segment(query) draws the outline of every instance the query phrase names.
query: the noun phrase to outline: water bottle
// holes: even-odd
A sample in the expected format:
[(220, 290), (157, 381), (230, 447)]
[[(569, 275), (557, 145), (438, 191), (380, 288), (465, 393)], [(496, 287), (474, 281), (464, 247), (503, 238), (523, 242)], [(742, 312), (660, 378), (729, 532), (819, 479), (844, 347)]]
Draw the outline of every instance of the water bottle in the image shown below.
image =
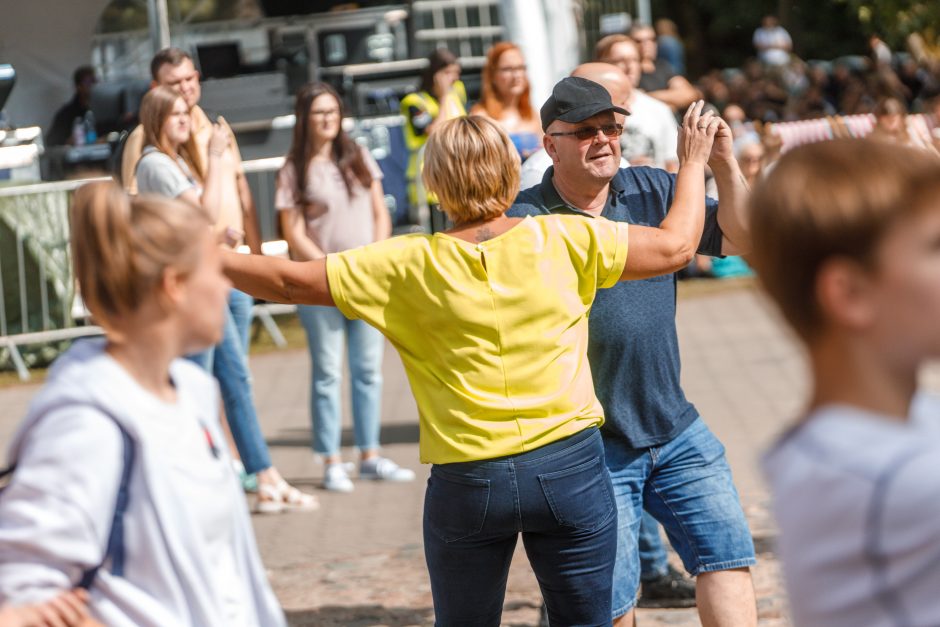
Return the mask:
[(97, 134), (95, 124), (94, 116), (91, 110), (89, 110), (85, 113), (83, 122), (85, 139), (85, 144), (94, 144), (97, 140)]
[(72, 133), (72, 144), (75, 146), (81, 146), (85, 144), (86, 138), (86, 133), (83, 120), (81, 117), (76, 117), (73, 122)]

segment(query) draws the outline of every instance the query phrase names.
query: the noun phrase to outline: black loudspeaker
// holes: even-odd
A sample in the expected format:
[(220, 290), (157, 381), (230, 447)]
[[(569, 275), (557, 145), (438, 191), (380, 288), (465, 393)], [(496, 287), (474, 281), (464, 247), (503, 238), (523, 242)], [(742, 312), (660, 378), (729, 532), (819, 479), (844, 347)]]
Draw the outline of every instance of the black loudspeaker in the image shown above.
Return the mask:
[(16, 73), (13, 67), (8, 64), (0, 64), (0, 110), (2, 110), (12, 90), (15, 83)]

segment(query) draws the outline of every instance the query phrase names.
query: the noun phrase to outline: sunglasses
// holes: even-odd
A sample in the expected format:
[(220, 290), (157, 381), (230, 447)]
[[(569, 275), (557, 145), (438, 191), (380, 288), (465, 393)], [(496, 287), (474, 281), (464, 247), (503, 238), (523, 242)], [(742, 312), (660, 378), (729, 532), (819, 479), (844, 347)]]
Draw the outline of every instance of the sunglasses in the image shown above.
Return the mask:
[(563, 136), (573, 136), (582, 141), (596, 137), (598, 131), (602, 132), (606, 137), (611, 138), (617, 137), (621, 135), (624, 127), (620, 124), (606, 124), (598, 127), (588, 126), (582, 127), (570, 132), (557, 132), (549, 133), (549, 135), (554, 137)]

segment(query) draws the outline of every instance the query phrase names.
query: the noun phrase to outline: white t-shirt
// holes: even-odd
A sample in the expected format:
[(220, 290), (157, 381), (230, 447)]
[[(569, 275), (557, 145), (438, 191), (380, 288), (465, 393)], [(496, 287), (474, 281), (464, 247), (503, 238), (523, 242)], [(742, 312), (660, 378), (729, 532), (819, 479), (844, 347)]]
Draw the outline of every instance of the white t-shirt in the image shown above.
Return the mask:
[[(230, 464), (217, 453), (213, 454), (210, 442), (216, 447), (225, 446), (225, 442), (215, 442), (193, 408), (189, 399), (181, 398), (175, 403), (164, 402), (138, 387), (137, 394), (140, 400), (140, 425), (142, 437), (151, 443), (160, 443), (159, 447), (164, 453), (168, 472), (165, 478), (176, 486), (182, 501), (188, 504), (193, 521), (197, 524), (225, 617), (227, 626), (238, 627), (254, 625), (258, 619), (251, 616), (245, 601), (248, 597), (246, 583), (239, 573), (234, 551), (234, 534), (230, 520), (241, 513), (238, 508), (242, 506), (232, 501), (230, 487), (232, 476)], [(128, 384), (136, 387), (136, 381)]]
[(940, 626), (940, 397), (923, 395), (916, 397), (908, 423), (847, 406), (828, 406), (815, 411), (808, 420), (785, 436), (764, 458), (764, 467), (772, 490), (775, 515), (780, 530), (779, 551), (796, 626)]
[(678, 135), (678, 126), (672, 111), (668, 105), (640, 91), (635, 91), (633, 99), (629, 107), (631, 114), (625, 118), (624, 131), (621, 137), (621, 148), (623, 157), (635, 165), (649, 165), (653, 167), (665, 168), (668, 161), (678, 163), (677, 149)]
[(758, 50), (758, 55), (762, 62), (772, 65), (785, 65), (789, 60), (789, 51), (792, 46), (792, 40), (788, 32), (780, 25), (770, 28), (761, 27), (755, 30), (753, 37), (753, 44)]

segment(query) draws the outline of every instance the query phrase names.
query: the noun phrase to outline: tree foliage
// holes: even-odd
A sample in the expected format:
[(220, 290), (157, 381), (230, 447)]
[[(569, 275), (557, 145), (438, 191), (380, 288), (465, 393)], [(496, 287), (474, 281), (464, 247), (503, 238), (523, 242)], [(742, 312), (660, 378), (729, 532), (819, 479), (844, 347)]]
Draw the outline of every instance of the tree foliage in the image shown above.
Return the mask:
[(831, 2), (800, 0), (652, 0), (654, 17), (668, 17), (676, 21), (687, 46), (689, 72), (693, 77), (711, 68), (740, 67), (747, 58), (754, 56), (752, 41), (754, 30), (760, 25), (762, 17), (769, 14), (777, 15), (793, 39), (795, 52), (804, 59), (831, 59), (846, 55), (867, 54), (866, 33), (850, 0), (838, 0)]
[(940, 3), (935, 0), (837, 0), (838, 4), (846, 4), (856, 16), (863, 29), (873, 33), (877, 33), (894, 48), (901, 48), (910, 34), (918, 33), (928, 38), (935, 38), (936, 25), (940, 23)]
[[(193, 23), (230, 19), (241, 17), (259, 17), (261, 13), (254, 0), (167, 0), (167, 7), (170, 24)], [(148, 28), (148, 11), (147, 0), (114, 0), (103, 10), (97, 31), (103, 33), (145, 29)]]
[(895, 50), (903, 50), (910, 35), (918, 34), (928, 51), (940, 51), (940, 1), (936, 0), (772, 0), (651, 0), (655, 17), (668, 17), (677, 22), (689, 49), (690, 71), (693, 75), (714, 67), (740, 66), (743, 61), (754, 53), (751, 38), (763, 15), (776, 14), (793, 38), (795, 52), (804, 59), (831, 59), (846, 55), (868, 54), (867, 37), (876, 32)]

